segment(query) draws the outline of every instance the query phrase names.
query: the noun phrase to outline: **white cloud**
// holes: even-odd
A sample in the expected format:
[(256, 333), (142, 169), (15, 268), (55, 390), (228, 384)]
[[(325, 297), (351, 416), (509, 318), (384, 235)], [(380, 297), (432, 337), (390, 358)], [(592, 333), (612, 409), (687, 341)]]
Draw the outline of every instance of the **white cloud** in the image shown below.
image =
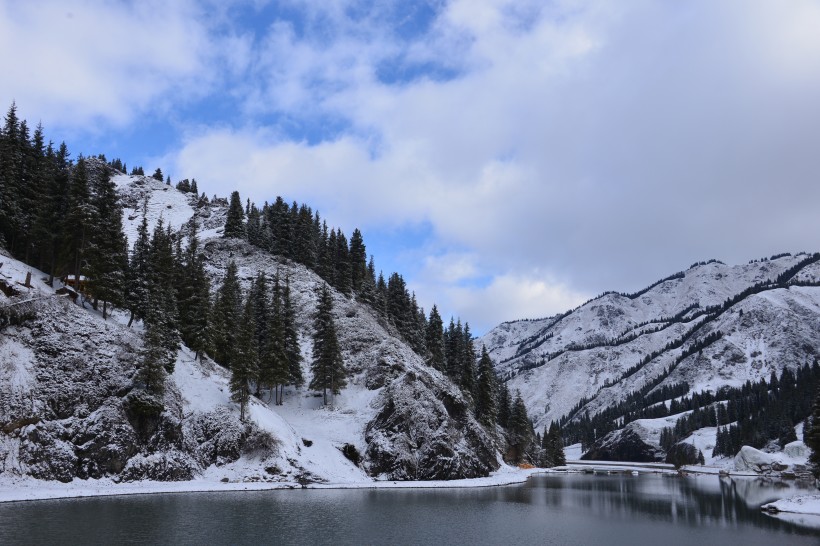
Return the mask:
[[(473, 321), (551, 314), (605, 289), (633, 291), (694, 261), (714, 257), (734, 262), (787, 250), (817, 250), (820, 161), (820, 34), (820, 5), (811, 0), (652, 2), (456, 0), (440, 4), (436, 19), (416, 38), (398, 35), (404, 3), (378, 2), (363, 10), (357, 2), (316, 3), (293, 0), (287, 8), (305, 12), (301, 24), (272, 19), (263, 36), (235, 26), (230, 9), (221, 8), (209, 28), (201, 19), (205, 9), (192, 4), (103, 4), (93, 25), (83, 23), (90, 3), (49, 3), (37, 12), (26, 3), (0, 5), (0, 45), (7, 51), (20, 41), (55, 33), (62, 52), (53, 59), (47, 45), (0, 60), (0, 69), (16, 78), (0, 87), (3, 94), (37, 97), (32, 108), (67, 123), (98, 119), (127, 126), (143, 111), (174, 107), (197, 93), (223, 92), (227, 80), (244, 116), (214, 128), (191, 119), (181, 145), (160, 162), (177, 177), (196, 177), (205, 191), (226, 194), (234, 188), (260, 203), (278, 195), (310, 203), (334, 224), (370, 232), (421, 223), (432, 225), (432, 233), (415, 252), (428, 255), (407, 278), (427, 307), (432, 299)], [(388, 84), (380, 78), (386, 66), (400, 77)], [(63, 25), (68, 10), (75, 12), (75, 23)], [(295, 139), (292, 126), (306, 127)]]
[[(414, 57), (455, 66), (459, 76), (441, 81), (423, 78), (397, 85), (384, 85), (375, 77), (376, 65), (401, 46), (373, 26), (358, 34), (339, 27), (333, 41), (318, 44), (276, 29), (262, 58), (275, 56), (275, 64), (258, 63), (261, 78), (272, 68), (260, 108), (284, 109), (298, 116), (337, 115), (349, 121), (353, 132), (312, 146), (255, 128), (207, 133), (189, 140), (178, 155), (178, 169), (227, 182), (259, 201), (281, 194), (313, 203), (342, 226), (375, 229), (428, 220), (434, 229), (433, 256), (409, 283), (422, 294), (424, 286), (460, 314), (504, 318), (547, 314), (577, 303), (580, 296), (609, 289), (634, 290), (695, 260), (713, 257), (737, 261), (778, 251), (817, 248), (820, 159), (815, 150), (820, 142), (820, 39), (811, 30), (819, 12), (815, 2), (798, 2), (789, 10), (774, 2), (688, 3), (684, 5), (644, 2), (614, 7), (609, 3), (562, 2), (546, 10), (513, 2), (450, 2), (424, 39), (407, 48)], [(462, 282), (478, 269), (489, 274), (490, 282), (471, 287)], [(538, 271), (542, 278), (511, 275), (512, 271)], [(431, 283), (428, 275), (434, 271), (448, 282)], [(441, 45), (453, 47), (442, 60)]]
[(33, 2), (0, 1), (0, 50), (5, 52), (0, 58), (0, 70), (4, 75), (0, 93), (0, 101), (7, 105), (15, 98), (23, 114), (31, 113), (51, 127), (80, 127), (94, 132), (96, 122), (121, 127), (137, 121), (137, 116), (150, 108), (161, 108), (207, 91), (211, 77), (206, 69), (215, 52), (204, 28), (198, 21), (202, 14), (192, 2), (165, 2), (150, 0), (131, 3), (53, 0)]

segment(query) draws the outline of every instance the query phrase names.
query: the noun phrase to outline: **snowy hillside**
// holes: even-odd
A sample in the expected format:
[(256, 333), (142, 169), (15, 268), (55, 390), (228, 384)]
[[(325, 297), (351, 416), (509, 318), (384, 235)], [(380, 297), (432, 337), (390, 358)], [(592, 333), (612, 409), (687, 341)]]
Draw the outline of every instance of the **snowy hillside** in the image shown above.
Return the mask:
[[(475, 419), (460, 390), (447, 378), (427, 365), (370, 308), (331, 289), (340, 347), (351, 377), (330, 408), (322, 406), (322, 398), (306, 388), (287, 388), (282, 406), (252, 398), (249, 424), (240, 423), (238, 407), (230, 398), (229, 371), (206, 358), (199, 362), (185, 346), (179, 351), (173, 372), (166, 380), (164, 410), (154, 414), (133, 388), (143, 342), (140, 322), (127, 328), (128, 314), (116, 309), (107, 321), (90, 306), (59, 295), (59, 281), (53, 288), (44, 283), (48, 276), (4, 254), (0, 256), (0, 279), (16, 293), (8, 297), (0, 294), (0, 475), (65, 481), (108, 477), (118, 480), (184, 480), (349, 483), (378, 479), (450, 479), (486, 476), (501, 464), (496, 441)], [(213, 289), (221, 283), (229, 262), (235, 261), (244, 289), (259, 272), (288, 278), (295, 307), (307, 385), (310, 380), (311, 333), (321, 279), (306, 267), (266, 253), (240, 240), (219, 238), (227, 209), (226, 201), (206, 202), (148, 177), (119, 175), (115, 178), (124, 206), (124, 229), (132, 243), (144, 215), (151, 229), (159, 220), (177, 230), (194, 214), (200, 223), (207, 270)], [(30, 272), (31, 286), (23, 286)]]
[[(685, 380), (691, 391), (714, 390), (724, 385), (738, 386), (747, 380), (755, 381), (788, 367), (792, 369), (814, 359), (820, 352), (820, 268), (816, 255), (803, 254), (733, 266), (718, 262), (702, 263), (633, 295), (605, 294), (564, 315), (540, 320), (503, 323), (478, 340), (486, 346), (512, 391), (519, 390), (538, 429), (563, 416), (585, 398), (583, 410), (593, 415), (623, 399), (626, 395), (654, 382), (660, 387)], [(723, 337), (713, 342), (709, 336), (719, 333)], [(658, 382), (668, 368), (672, 369), (668, 377)]]

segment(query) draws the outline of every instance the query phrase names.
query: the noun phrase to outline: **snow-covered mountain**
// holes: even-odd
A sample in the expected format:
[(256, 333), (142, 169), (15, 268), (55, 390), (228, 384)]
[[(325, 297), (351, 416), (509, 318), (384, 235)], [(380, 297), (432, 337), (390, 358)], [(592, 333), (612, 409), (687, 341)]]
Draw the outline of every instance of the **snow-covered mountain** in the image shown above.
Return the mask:
[[(0, 474), (66, 481), (76, 478), (93, 478), (182, 480), (200, 477), (211, 480), (357, 482), (373, 479), (449, 479), (485, 476), (501, 464), (496, 439), (477, 423), (463, 394), (446, 376), (427, 366), (371, 308), (331, 289), (340, 346), (351, 377), (331, 408), (322, 407), (322, 399), (306, 388), (287, 390), (281, 407), (254, 398), (249, 406), (250, 423), (241, 424), (237, 405), (230, 401), (229, 372), (208, 359), (196, 361), (192, 352), (183, 347), (166, 382), (165, 409), (155, 416), (130, 395), (142, 345), (141, 324), (127, 328), (128, 315), (116, 310), (106, 322), (93, 308), (77, 305), (44, 283), (48, 276), (4, 254), (0, 256), (0, 279), (18, 293), (8, 298), (0, 294), (4, 308), (0, 346)], [(266, 253), (242, 241), (220, 238), (228, 201), (204, 201), (148, 177), (119, 175), (115, 179), (124, 207), (124, 231), (132, 244), (144, 212), (151, 228), (160, 220), (178, 229), (194, 214), (200, 221), (202, 243), (213, 288), (220, 284), (230, 261), (235, 261), (245, 290), (260, 271), (289, 278), (308, 384), (312, 326), (321, 279), (306, 267)], [(31, 286), (22, 286), (30, 273)]]
[(820, 354), (820, 255), (803, 254), (778, 256), (733, 267), (714, 260), (696, 264), (635, 294), (607, 293), (565, 314), (549, 318), (501, 323), (477, 341), (485, 345), (512, 391), (520, 391), (537, 429), (566, 415), (579, 404), (591, 416), (649, 385), (663, 386), (685, 381), (692, 391), (715, 390), (724, 385), (737, 386), (781, 372), (784, 367), (797, 368)]

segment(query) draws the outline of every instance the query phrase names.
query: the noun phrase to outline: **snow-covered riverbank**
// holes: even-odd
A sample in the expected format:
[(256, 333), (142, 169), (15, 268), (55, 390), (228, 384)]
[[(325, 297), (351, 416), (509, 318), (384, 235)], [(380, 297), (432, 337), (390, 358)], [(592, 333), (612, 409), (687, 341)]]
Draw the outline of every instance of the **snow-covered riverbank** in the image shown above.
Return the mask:
[(766, 512), (778, 514), (783, 513), (813, 515), (820, 516), (820, 493), (816, 494), (798, 496), (779, 500), (765, 505), (761, 507)]
[[(69, 483), (51, 482), (30, 478), (4, 477), (0, 476), (0, 502), (7, 502), (104, 496), (169, 493), (238, 491), (256, 491), (304, 488), (300, 483), (292, 482), (226, 482), (204, 479), (180, 482), (164, 482), (148, 481), (125, 483), (116, 483), (109, 479), (87, 480), (75, 480)], [(522, 469), (506, 466), (484, 478), (442, 481), (362, 481), (343, 483), (311, 483), (304, 486), (309, 489), (365, 489), (388, 488), (464, 488), (501, 486), (522, 483), (535, 473), (551, 472), (544, 469)]]

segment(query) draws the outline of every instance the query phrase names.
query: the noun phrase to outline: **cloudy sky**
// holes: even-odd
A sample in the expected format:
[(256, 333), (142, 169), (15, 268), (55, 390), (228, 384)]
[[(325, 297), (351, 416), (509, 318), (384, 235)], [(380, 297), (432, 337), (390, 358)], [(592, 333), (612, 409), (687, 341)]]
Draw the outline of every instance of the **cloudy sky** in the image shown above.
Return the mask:
[(503, 320), (553, 315), (605, 290), (633, 291), (699, 260), (718, 258), (730, 264), (785, 251), (820, 250), (820, 0), (575, 1), (484, 0), (162, 1), (0, 0), (0, 108), (15, 100), (22, 118), (43, 123), (50, 139), (66, 141), (74, 155), (99, 153), (170, 174), (173, 181), (192, 176), (208, 194), (226, 195), (233, 189), (259, 203), (281, 196), (309, 204), (347, 233), (359, 226), (380, 270), (401, 272), (427, 309), (435, 301), (446, 315), (461, 315), (480, 333)]

